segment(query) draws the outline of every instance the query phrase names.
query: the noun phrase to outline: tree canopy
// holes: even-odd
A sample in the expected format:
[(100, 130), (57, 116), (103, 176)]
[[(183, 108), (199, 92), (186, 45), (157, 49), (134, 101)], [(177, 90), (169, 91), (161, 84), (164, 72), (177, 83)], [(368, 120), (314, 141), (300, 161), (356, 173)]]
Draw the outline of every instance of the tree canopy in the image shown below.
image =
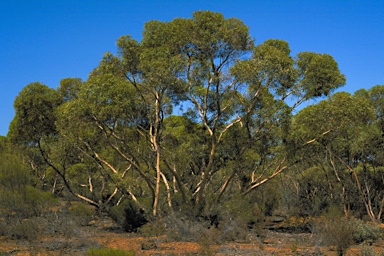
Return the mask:
[[(151, 21), (145, 24), (141, 42), (126, 34), (117, 40), (117, 54), (106, 53), (86, 81), (76, 78), (64, 78), (56, 90), (39, 83), (31, 83), (22, 90), (15, 100), (16, 114), (7, 137), (16, 145), (22, 146), (36, 172), (43, 183), (50, 186), (55, 193), (68, 193), (101, 209), (129, 201), (131, 209), (142, 213), (148, 219), (175, 211), (185, 211), (200, 217), (214, 205), (225, 205), (237, 198), (245, 199), (263, 190), (258, 188), (280, 176), (291, 175), (295, 179), (282, 179), (285, 187), (296, 186), (294, 205), (316, 203), (310, 196), (317, 196), (322, 203), (317, 209), (335, 203), (340, 199), (346, 212), (363, 207), (372, 219), (380, 219), (384, 201), (379, 189), (372, 190), (382, 177), (383, 159), (383, 86), (376, 86), (369, 90), (360, 90), (353, 95), (344, 92), (332, 93), (345, 84), (346, 80), (333, 57), (325, 53), (301, 52), (292, 57), (288, 42), (274, 38), (256, 45), (247, 27), (240, 19), (225, 18), (222, 14), (208, 11), (196, 11), (191, 18), (178, 18), (169, 22)], [(312, 99), (326, 99), (299, 111), (298, 106)], [(312, 186), (325, 193), (312, 194)], [(324, 174), (328, 183), (325, 187), (320, 177)], [(358, 204), (348, 192), (359, 196)], [(309, 188), (308, 179), (316, 181)]]

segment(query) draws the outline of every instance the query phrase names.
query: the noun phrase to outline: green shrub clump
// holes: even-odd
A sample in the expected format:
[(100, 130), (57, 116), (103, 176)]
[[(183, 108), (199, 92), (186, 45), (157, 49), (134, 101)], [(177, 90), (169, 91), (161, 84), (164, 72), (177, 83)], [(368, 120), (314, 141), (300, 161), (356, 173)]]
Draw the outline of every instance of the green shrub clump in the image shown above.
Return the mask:
[(333, 216), (327, 216), (317, 224), (316, 229), (317, 233), (323, 242), (324, 244), (336, 246), (339, 255), (343, 255), (347, 249), (353, 244), (364, 243), (362, 242), (371, 243), (379, 239), (383, 236), (383, 232), (380, 227), (372, 224), (366, 223), (360, 220), (354, 218), (350, 218)]
[(110, 248), (91, 248), (87, 250), (86, 255), (89, 256), (133, 256), (135, 255), (133, 251), (128, 251)]
[(148, 222), (146, 218), (145, 213), (140, 209), (133, 203), (127, 200), (128, 201), (125, 201), (119, 205), (114, 206), (109, 210), (109, 214), (111, 218), (115, 221), (117, 225), (127, 232), (135, 232), (142, 226)]
[(354, 231), (353, 236), (356, 243), (360, 243), (365, 242), (371, 243), (383, 237), (383, 232), (381, 228), (375, 225), (370, 224), (368, 223), (364, 223), (364, 222), (360, 220), (356, 220), (355, 230)]

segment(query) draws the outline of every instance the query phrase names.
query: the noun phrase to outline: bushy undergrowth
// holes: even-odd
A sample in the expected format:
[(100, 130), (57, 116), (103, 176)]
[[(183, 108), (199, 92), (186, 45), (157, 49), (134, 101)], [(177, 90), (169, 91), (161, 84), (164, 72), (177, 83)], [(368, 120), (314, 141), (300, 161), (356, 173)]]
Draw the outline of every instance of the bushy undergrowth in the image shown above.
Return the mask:
[(157, 237), (166, 235), (166, 239), (172, 241), (195, 242), (203, 244), (221, 244), (227, 242), (243, 242), (248, 240), (252, 237), (254, 238), (258, 237), (258, 231), (253, 227), (249, 227), (246, 222), (239, 221), (239, 218), (219, 218), (217, 225), (208, 218), (201, 218), (188, 216), (178, 213), (174, 213), (146, 224), (139, 229), (141, 235), (149, 237)]
[(136, 205), (129, 201), (124, 201), (122, 204), (114, 206), (109, 210), (109, 214), (111, 218), (115, 221), (115, 223), (125, 231), (128, 232), (133, 232), (137, 231), (137, 229), (147, 223), (148, 221), (146, 217), (144, 212), (136, 206)]
[(84, 238), (83, 233), (80, 228), (82, 219), (70, 213), (66, 212), (50, 212), (38, 217), (37, 216), (26, 219), (19, 220), (15, 219), (10, 219), (7, 221), (0, 221), (0, 235), (1, 235), (17, 239), (21, 239), (29, 241), (35, 241), (39, 240), (42, 236), (52, 236), (66, 238), (74, 238), (72, 237)]
[(161, 218), (150, 222), (139, 228), (140, 234), (148, 237), (166, 235), (167, 239), (174, 241), (188, 241), (202, 243), (219, 244), (227, 242), (243, 242), (251, 239), (255, 239), (259, 240), (264, 234), (265, 223), (266, 217), (272, 215), (278, 204), (278, 193), (272, 189), (274, 187), (268, 187), (265, 191), (257, 190), (250, 195), (230, 198), (225, 198), (223, 203), (207, 201), (202, 210), (198, 210), (186, 207), (172, 213), (168, 214)]
[(379, 253), (375, 252), (373, 248), (371, 246), (363, 245), (360, 251), (360, 255), (363, 256), (384, 256), (384, 252)]
[(89, 224), (92, 219), (93, 219), (95, 214), (95, 210), (94, 207), (90, 206), (80, 202), (73, 202), (72, 205), (69, 206), (68, 209), (69, 214), (73, 216), (75, 218), (76, 222), (83, 226), (85, 226)]
[(326, 216), (316, 223), (314, 230), (324, 245), (335, 246), (337, 249), (338, 255), (343, 255), (348, 248), (352, 245), (364, 242), (371, 243), (383, 237), (383, 232), (380, 227), (362, 221), (351, 217), (348, 218), (340, 216)]
[(86, 255), (87, 256), (133, 256), (135, 255), (133, 251), (128, 251), (116, 249), (108, 248), (91, 248), (87, 250)]
[(17, 219), (20, 223), (23, 219), (41, 216), (49, 209), (57, 205), (59, 201), (50, 192), (46, 192), (39, 189), (33, 185), (32, 178), (29, 174), (25, 166), (21, 161), (19, 157), (14, 155), (0, 155), (0, 159), (1, 163), (0, 168), (0, 217), (1, 217), (8, 221)]
[(379, 239), (384, 237), (384, 231), (379, 227), (373, 224), (367, 223), (366, 223), (361, 220), (356, 219), (354, 222), (355, 228), (353, 235), (354, 240), (356, 243), (360, 243), (365, 242), (371, 243)]
[(11, 237), (15, 239), (21, 239), (30, 241), (32, 240), (36, 240), (39, 236), (39, 229), (40, 229), (39, 225), (38, 220), (34, 219), (28, 219), (30, 220), (25, 220), (21, 222), (9, 223), (4, 227), (5, 226), (1, 227), (5, 229), (3, 229), (4, 234), (2, 235), (6, 235)]
[(331, 218), (327, 218), (323, 219), (316, 223), (315, 231), (323, 245), (334, 246), (337, 248), (338, 255), (343, 255), (348, 248), (354, 243), (353, 236), (355, 230), (354, 221), (348, 218), (339, 218), (333, 217)]

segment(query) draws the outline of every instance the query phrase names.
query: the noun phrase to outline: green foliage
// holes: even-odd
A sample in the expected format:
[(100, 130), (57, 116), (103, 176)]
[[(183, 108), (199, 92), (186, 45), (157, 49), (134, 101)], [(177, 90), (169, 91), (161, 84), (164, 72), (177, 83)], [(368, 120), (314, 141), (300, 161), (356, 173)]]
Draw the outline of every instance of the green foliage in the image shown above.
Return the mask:
[[(165, 222), (163, 218), (159, 218), (145, 224), (138, 229), (138, 230), (140, 234), (141, 235), (145, 237), (158, 237), (166, 234), (167, 232), (167, 228)], [(167, 218), (169, 217), (164, 217)]]
[[(69, 237), (76, 233), (76, 225), (87, 225), (96, 210), (78, 202), (67, 209), (70, 220), (56, 212), (54, 222), (48, 211), (58, 205), (50, 190), (59, 196), (80, 199), (102, 211), (106, 209), (118, 226), (128, 232), (139, 231), (148, 235), (167, 234), (168, 238), (199, 242), (206, 250), (213, 242), (245, 240), (250, 231), (262, 236), (266, 218), (286, 206), (291, 214), (302, 216), (327, 216), (313, 228), (325, 244), (336, 246), (340, 255), (353, 243), (378, 240), (382, 235), (377, 227), (352, 219), (340, 217), (341, 213), (361, 217), (368, 214), (372, 221), (382, 220), (384, 192), (382, 188), (384, 167), (384, 85), (352, 94), (345, 92), (330, 94), (346, 82), (333, 56), (304, 51), (292, 57), (288, 42), (274, 38), (255, 46), (248, 28), (241, 20), (210, 11), (196, 11), (190, 19), (179, 18), (168, 22), (150, 21), (145, 24), (141, 42), (124, 35), (117, 40), (117, 55), (107, 52), (86, 81), (76, 78), (63, 79), (56, 91), (40, 83), (32, 83), (23, 88), (14, 103), (16, 114), (10, 126), (8, 137), (0, 137), (0, 215), (6, 224), (0, 223), (2, 234), (20, 239), (32, 239), (43, 230)], [(329, 97), (294, 114), (296, 108), (306, 100)], [(114, 255), (115, 251), (96, 249), (89, 255)], [(283, 170), (287, 173), (277, 182), (276, 178)]]
[(38, 239), (39, 235), (39, 223), (34, 219), (30, 220), (26, 220), (21, 222), (12, 223), (7, 227), (7, 231), (6, 235), (10, 236), (15, 239), (22, 240), (27, 240), (29, 241)]
[[(314, 181), (309, 181), (311, 185), (315, 185), (316, 192), (320, 205), (324, 202), (329, 205), (332, 201), (337, 203), (346, 210), (351, 210), (360, 215), (367, 214), (374, 221), (378, 218), (383, 206), (381, 202), (383, 197), (382, 192), (378, 187), (383, 181), (381, 174), (383, 141), (378, 114), (380, 108), (374, 105), (381, 101), (380, 94), (374, 94), (380, 87), (376, 87), (369, 91), (361, 90), (352, 95), (345, 92), (336, 93), (327, 99), (300, 111), (294, 118), (290, 136), (291, 150), (290, 158), (294, 161), (301, 162), (295, 166), (300, 170), (309, 170), (316, 167), (319, 178), (312, 177)], [(304, 173), (304, 182), (300, 184), (300, 191), (311, 191), (306, 187), (307, 183)], [(323, 184), (317, 183), (323, 179)], [(317, 207), (310, 207), (311, 210)], [(302, 197), (298, 200), (306, 199)]]
[(0, 210), (0, 214), (8, 218), (18, 218), (20, 219), (35, 216), (39, 216), (57, 203), (57, 201), (51, 193), (42, 191), (32, 186), (31, 185), (31, 178), (26, 167), (18, 156), (6, 154), (1, 154), (0, 158), (2, 162), (0, 166), (0, 195), (1, 193), (0, 202), (1, 207)]
[(279, 207), (280, 198), (279, 189), (278, 190), (279, 185), (278, 182), (272, 181), (271, 182), (262, 187), (256, 189), (249, 194), (245, 196), (238, 196), (228, 199), (223, 203), (223, 207), (216, 207), (217, 214), (220, 216), (220, 220), (232, 219), (236, 219), (236, 220), (240, 226), (251, 228), (255, 225), (257, 226), (259, 222), (260, 223), (264, 222), (266, 217), (273, 215), (275, 210)]
[(137, 207), (134, 203), (129, 201), (130, 200), (125, 200), (124, 202), (118, 205), (114, 206), (109, 210), (109, 214), (119, 227), (128, 232), (136, 232), (138, 228), (142, 226), (148, 222), (145, 212)]
[(58, 199), (53, 196), (52, 193), (48, 192), (42, 191), (41, 190), (31, 186), (26, 186), (25, 191), (26, 195), (25, 200), (25, 206), (27, 206), (31, 209), (32, 209), (35, 215), (37, 216), (41, 215), (44, 211), (46, 211), (50, 209), (50, 207), (57, 205), (58, 201)]
[(330, 246), (335, 246), (337, 249), (337, 255), (342, 256), (346, 251), (354, 242), (355, 223), (354, 219), (350, 219), (337, 216), (330, 216), (322, 220), (315, 227), (316, 233), (324, 244)]
[(372, 247), (365, 244), (364, 244), (361, 249), (361, 254), (359, 255), (364, 256), (383, 256), (384, 254), (383, 252), (381, 253), (380, 254), (375, 252), (375, 251)]
[(91, 248), (87, 250), (86, 255), (89, 256), (133, 256), (136, 254), (132, 251), (129, 251), (116, 249), (110, 248)]
[(10, 142), (8, 138), (3, 136), (0, 136), (0, 154), (6, 153), (10, 153), (11, 151), (11, 146)]
[(252, 225), (252, 223), (262, 222), (263, 221), (265, 216), (264, 214), (258, 206), (256, 202), (256, 200), (251, 200), (254, 198), (248, 198), (248, 200), (244, 200), (243, 198), (233, 198), (232, 200), (228, 201), (225, 205), (225, 209), (227, 210), (228, 216), (229, 218), (234, 217), (238, 219), (242, 224), (243, 226)]
[(319, 54), (311, 52), (303, 52), (298, 54), (298, 58), (297, 65), (299, 69), (301, 80), (300, 85), (307, 93), (305, 97), (308, 99), (313, 97), (317, 97), (323, 95), (327, 96), (334, 90), (338, 87), (345, 84), (346, 80), (344, 75), (340, 74), (338, 70), (338, 66), (337, 62), (333, 58), (333, 57), (327, 54)]
[(93, 206), (86, 205), (83, 203), (78, 202), (74, 202), (68, 209), (69, 213), (76, 217), (81, 225), (88, 225), (91, 220), (92, 220), (94, 215), (95, 215), (95, 210)]
[(52, 135), (56, 133), (55, 122), (56, 121), (55, 112), (56, 108), (62, 103), (62, 99), (59, 94), (54, 90), (45, 85), (35, 82), (37, 83), (32, 83), (23, 88), (23, 89), (15, 99), (14, 106), (16, 114), (10, 126), (9, 134), (8, 135), (12, 141), (26, 145), (30, 143), (37, 143), (44, 136)]
[(60, 81), (60, 85), (57, 90), (63, 99), (65, 101), (69, 101), (77, 98), (82, 84), (82, 80), (79, 78), (65, 78)]
[(343, 217), (339, 214), (332, 213), (334, 214), (328, 214), (315, 225), (315, 231), (321, 240), (327, 245), (336, 246), (339, 255), (343, 255), (348, 247), (356, 243), (361, 243), (365, 242), (371, 244), (375, 241), (381, 238), (383, 234), (381, 228), (376, 225), (370, 224), (354, 218), (347, 218)]
[(378, 240), (378, 239), (383, 238), (384, 233), (382, 229), (378, 226), (374, 224), (372, 224), (366, 223), (360, 220), (356, 220), (354, 233), (353, 234), (354, 240), (356, 243), (360, 243), (364, 242), (371, 243)]
[(26, 166), (22, 162), (21, 158), (18, 156), (6, 153), (0, 153), (0, 160), (2, 164), (0, 166), (0, 184), (2, 192), (8, 191), (18, 193), (22, 193), (28, 183), (29, 185), (30, 179)]
[(2, 193), (2, 199), (0, 200), (0, 204), (2, 208), (0, 212), (1, 214), (9, 219), (17, 218), (18, 219), (26, 218), (36, 216), (41, 216), (45, 212), (49, 210), (49, 207), (56, 205), (57, 201), (50, 192), (44, 192), (32, 187), (28, 186), (22, 194), (7, 192)]
[(294, 210), (298, 215), (303, 216), (317, 216), (323, 213), (327, 212), (328, 209), (339, 202), (340, 199), (337, 194), (333, 195), (331, 189), (336, 189), (338, 184), (332, 184), (330, 185), (327, 179), (328, 175), (332, 175), (328, 170), (324, 170), (318, 166), (314, 166), (309, 169), (304, 171), (301, 175), (297, 177), (297, 181), (299, 185), (299, 187), (296, 195), (294, 195), (296, 200)]
[[(216, 212), (209, 206), (217, 203), (223, 205), (230, 204), (233, 198), (248, 202), (241, 197), (251, 193), (256, 199), (252, 201), (254, 215), (271, 215), (278, 206), (279, 195), (271, 187), (264, 185), (288, 167), (286, 157), (295, 154), (287, 142), (298, 143), (322, 131), (323, 126), (316, 126), (313, 134), (308, 122), (293, 124), (299, 127), (298, 132), (288, 137), (293, 109), (306, 100), (327, 96), (346, 82), (335, 61), (330, 55), (305, 52), (292, 57), (288, 42), (274, 39), (255, 45), (248, 27), (241, 20), (210, 11), (195, 11), (191, 18), (179, 18), (168, 22), (150, 21), (145, 24), (141, 42), (126, 35), (117, 40), (117, 55), (107, 52), (85, 82), (77, 78), (64, 78), (56, 91), (40, 83), (28, 84), (15, 99), (16, 115), (11, 125), (9, 138), (24, 147), (41, 182), (60, 195), (70, 194), (103, 210), (128, 195), (136, 204), (112, 206), (110, 214), (124, 230), (135, 231), (148, 216), (180, 211), (193, 212), (194, 217), (208, 216), (207, 212)], [(332, 106), (325, 108), (339, 117), (337, 102), (351, 103), (347, 96), (341, 94), (330, 100)], [(343, 137), (333, 149), (340, 150), (349, 141)], [(358, 131), (347, 128), (338, 130), (338, 134), (348, 131), (348, 137)], [(348, 116), (342, 123), (349, 124), (355, 115)], [(175, 108), (180, 106), (180, 116), (173, 116)], [(356, 117), (364, 117), (367, 113), (365, 107)], [(356, 151), (365, 139), (361, 139), (354, 147)], [(42, 204), (33, 195), (31, 201)], [(376, 132), (366, 134), (371, 140)], [(316, 109), (317, 114), (324, 109)]]

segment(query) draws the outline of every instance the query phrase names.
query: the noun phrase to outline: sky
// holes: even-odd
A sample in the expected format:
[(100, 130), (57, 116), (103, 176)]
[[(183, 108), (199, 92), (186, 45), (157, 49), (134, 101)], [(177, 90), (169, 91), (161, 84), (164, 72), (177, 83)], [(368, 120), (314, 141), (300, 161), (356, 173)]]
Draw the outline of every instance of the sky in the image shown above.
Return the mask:
[(331, 54), (338, 63), (340, 71), (347, 77), (347, 84), (339, 90), (352, 93), (359, 89), (368, 89), (379, 84), (384, 84), (384, 0), (238, 0), (234, 1), (224, 0), (112, 0), (0, 0), (0, 135), (6, 136), (9, 126), (15, 114), (13, 103), (15, 98), (26, 85), (33, 82), (39, 82), (56, 89), (63, 78), (76, 77), (86, 80), (89, 73), (98, 65), (105, 51), (116, 52), (116, 40), (123, 35), (130, 35), (140, 42), (145, 22), (152, 20), (170, 21), (176, 18), (191, 18), (194, 11), (201, 10), (208, 10), (222, 13), (225, 18), (239, 18), (249, 27), (251, 35), (258, 45), (268, 39), (280, 39), (289, 42), (293, 56), (299, 52), (306, 51)]

